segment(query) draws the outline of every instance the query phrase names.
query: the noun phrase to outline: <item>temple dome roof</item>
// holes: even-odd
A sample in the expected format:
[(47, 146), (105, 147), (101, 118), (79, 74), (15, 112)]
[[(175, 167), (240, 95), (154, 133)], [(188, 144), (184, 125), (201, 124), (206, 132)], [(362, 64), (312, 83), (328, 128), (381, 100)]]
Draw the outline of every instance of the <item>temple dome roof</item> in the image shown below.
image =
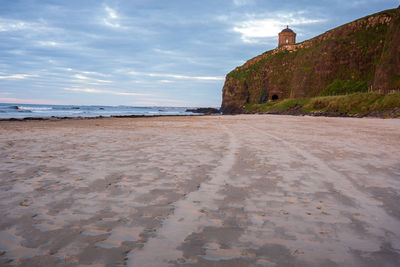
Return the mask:
[(290, 33), (294, 33), (293, 30), (291, 30), (287, 25), (287, 28), (286, 28), (281, 31), (282, 33), (286, 32)]

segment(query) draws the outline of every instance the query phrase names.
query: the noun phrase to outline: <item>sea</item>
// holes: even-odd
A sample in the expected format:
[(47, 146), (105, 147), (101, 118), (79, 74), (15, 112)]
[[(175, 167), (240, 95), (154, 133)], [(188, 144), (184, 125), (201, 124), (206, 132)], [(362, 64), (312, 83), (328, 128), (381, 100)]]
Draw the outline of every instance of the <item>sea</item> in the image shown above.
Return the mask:
[(50, 118), (54, 117), (58, 118), (71, 117), (79, 118), (80, 117), (85, 118), (102, 117), (125, 116), (153, 116), (176, 115), (203, 115), (198, 113), (186, 112), (187, 108), (181, 107), (145, 107), (123, 106), (91, 106), (69, 105), (51, 105), (29, 104), (18, 104), (0, 103), (0, 119), (9, 119), (40, 118)]

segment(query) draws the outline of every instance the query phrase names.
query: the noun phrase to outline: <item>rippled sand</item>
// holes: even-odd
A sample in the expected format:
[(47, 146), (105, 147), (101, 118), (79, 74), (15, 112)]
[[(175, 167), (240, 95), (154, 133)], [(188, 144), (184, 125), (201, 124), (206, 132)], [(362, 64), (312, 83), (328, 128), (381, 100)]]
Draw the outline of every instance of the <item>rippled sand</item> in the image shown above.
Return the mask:
[(0, 266), (86, 266), (302, 266), (400, 266), (400, 120), (276, 116), (258, 115), (229, 116), (129, 118), (47, 121), (0, 122)]

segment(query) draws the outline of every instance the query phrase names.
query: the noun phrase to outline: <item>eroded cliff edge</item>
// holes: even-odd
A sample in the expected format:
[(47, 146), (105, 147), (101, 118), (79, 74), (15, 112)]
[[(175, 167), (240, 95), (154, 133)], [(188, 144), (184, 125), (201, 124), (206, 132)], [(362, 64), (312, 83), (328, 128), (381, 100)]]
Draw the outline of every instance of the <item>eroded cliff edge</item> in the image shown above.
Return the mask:
[(317, 96), (330, 84), (336, 79), (360, 81), (367, 84), (370, 91), (385, 93), (400, 89), (400, 6), (396, 9), (386, 10), (357, 20), (336, 28), (316, 37), (293, 46), (290, 50), (279, 48), (268, 51), (248, 61), (242, 66), (238, 67), (227, 75), (223, 89), (223, 95), (221, 109), (223, 113), (236, 113), (241, 112), (244, 105), (249, 104), (263, 103), (274, 98), (282, 99), (287, 98), (300, 98)]

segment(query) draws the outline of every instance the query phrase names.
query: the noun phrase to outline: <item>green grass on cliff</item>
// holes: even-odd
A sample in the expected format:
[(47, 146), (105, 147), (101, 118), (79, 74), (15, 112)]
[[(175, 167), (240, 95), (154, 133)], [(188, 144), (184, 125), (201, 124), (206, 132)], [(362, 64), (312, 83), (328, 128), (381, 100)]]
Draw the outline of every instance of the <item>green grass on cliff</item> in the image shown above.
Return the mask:
[(284, 113), (295, 109), (299, 111), (297, 112), (306, 114), (309, 113), (324, 112), (332, 114), (350, 114), (348, 115), (364, 114), (377, 111), (382, 111), (391, 110), (400, 106), (400, 92), (395, 92), (397, 93), (387, 94), (387, 95), (375, 93), (357, 93), (345, 95), (331, 96), (321, 96), (312, 98), (294, 99), (287, 99), (277, 102), (270, 102), (262, 104), (247, 104), (245, 107), (245, 111), (249, 112), (272, 113)]
[(349, 94), (360, 92), (367, 92), (368, 90), (368, 82), (366, 81), (359, 81), (352, 79), (347, 80), (335, 79), (333, 82), (328, 85), (327, 86), (320, 94), (320, 96), (331, 96)]

